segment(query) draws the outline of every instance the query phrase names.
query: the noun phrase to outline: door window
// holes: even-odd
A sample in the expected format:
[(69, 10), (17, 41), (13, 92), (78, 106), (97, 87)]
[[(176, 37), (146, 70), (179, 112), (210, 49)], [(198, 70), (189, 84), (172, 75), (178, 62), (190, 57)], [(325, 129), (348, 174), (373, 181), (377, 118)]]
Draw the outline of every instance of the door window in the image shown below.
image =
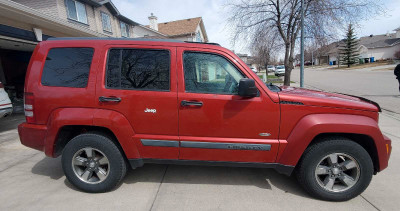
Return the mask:
[(232, 64), (225, 58), (219, 55), (207, 53), (191, 52), (185, 52), (183, 56), (184, 64), (185, 92), (202, 93), (229, 94), (233, 95), (238, 93), (238, 86), (240, 79), (244, 78), (244, 75)]
[(108, 56), (107, 71), (106, 84), (107, 88), (122, 89), (144, 90), (163, 91), (169, 91), (170, 87), (170, 58), (169, 51), (165, 50), (130, 49), (111, 49)]

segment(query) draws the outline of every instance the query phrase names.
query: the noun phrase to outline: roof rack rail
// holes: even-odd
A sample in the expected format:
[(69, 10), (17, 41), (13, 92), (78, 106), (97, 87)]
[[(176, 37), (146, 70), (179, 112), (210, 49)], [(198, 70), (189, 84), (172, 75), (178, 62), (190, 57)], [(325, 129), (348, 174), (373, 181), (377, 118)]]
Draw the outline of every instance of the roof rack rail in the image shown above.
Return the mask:
[(155, 41), (166, 42), (170, 42), (183, 43), (184, 41), (172, 39), (161, 39), (143, 38), (123, 38), (105, 37), (52, 37), (47, 39), (48, 41), (65, 40), (122, 40), (141, 41)]
[(185, 43), (189, 43), (202, 44), (206, 44), (220, 46), (220, 44), (216, 43), (202, 42), (188, 41), (184, 41)]

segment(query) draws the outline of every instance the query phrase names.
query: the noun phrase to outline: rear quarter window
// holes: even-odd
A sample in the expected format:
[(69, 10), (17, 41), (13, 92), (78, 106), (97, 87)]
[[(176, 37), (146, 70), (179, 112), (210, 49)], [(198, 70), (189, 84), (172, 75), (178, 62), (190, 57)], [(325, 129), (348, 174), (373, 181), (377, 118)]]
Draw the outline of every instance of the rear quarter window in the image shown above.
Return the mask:
[(70, 87), (81, 88), (86, 87), (88, 82), (89, 72), (92, 61), (94, 50), (93, 48), (54, 48), (49, 50), (45, 63), (43, 70), (41, 81), (42, 85), (46, 86), (65, 87)]

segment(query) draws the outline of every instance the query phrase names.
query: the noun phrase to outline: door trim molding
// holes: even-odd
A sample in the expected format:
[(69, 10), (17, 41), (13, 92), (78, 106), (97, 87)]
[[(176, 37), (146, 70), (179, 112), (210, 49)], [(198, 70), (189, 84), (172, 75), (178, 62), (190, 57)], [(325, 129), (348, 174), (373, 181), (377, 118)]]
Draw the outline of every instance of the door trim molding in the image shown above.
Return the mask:
[(179, 147), (179, 141), (167, 140), (163, 140), (145, 139), (141, 139), (141, 142), (143, 146), (150, 146), (167, 147)]
[(195, 148), (212, 149), (216, 149), (237, 150), (249, 150), (266, 151), (270, 151), (271, 149), (271, 145), (269, 144), (255, 144), (235, 143), (214, 142), (205, 142), (185, 141), (180, 141), (181, 145), (179, 145), (183, 148)]

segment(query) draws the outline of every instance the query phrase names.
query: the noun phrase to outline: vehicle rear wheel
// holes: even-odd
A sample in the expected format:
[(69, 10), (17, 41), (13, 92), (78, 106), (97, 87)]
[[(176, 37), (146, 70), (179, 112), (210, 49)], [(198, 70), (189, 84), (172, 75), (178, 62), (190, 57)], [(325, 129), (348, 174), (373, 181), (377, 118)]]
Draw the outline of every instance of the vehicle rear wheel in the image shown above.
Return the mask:
[(338, 201), (343, 201), (351, 199), (362, 193), (368, 186), (372, 178), (373, 172), (373, 164), (371, 158), (368, 153), (363, 147), (349, 139), (340, 137), (331, 137), (323, 140), (307, 148), (301, 160), (296, 169), (296, 175), (299, 182), (305, 190), (315, 197), (325, 200)]
[(69, 182), (81, 190), (88, 192), (105, 192), (111, 190), (121, 182), (125, 175), (127, 170), (125, 160), (121, 152), (111, 139), (104, 135), (93, 133), (87, 133), (76, 136), (66, 144), (62, 155), (62, 164), (64, 172)]

